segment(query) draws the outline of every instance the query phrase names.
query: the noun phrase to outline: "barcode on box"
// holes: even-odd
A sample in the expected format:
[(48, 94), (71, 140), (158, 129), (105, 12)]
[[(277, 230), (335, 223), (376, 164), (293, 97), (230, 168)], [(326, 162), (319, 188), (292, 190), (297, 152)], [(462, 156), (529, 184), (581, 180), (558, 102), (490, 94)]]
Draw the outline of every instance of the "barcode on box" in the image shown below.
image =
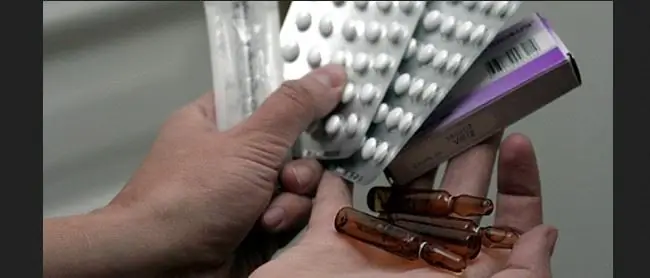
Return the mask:
[(518, 44), (514, 47), (509, 49), (503, 54), (495, 58), (490, 60), (486, 63), (486, 67), (488, 72), (490, 76), (496, 75), (504, 71), (519, 65), (525, 62), (531, 57), (539, 52), (540, 48), (538, 44), (534, 38), (532, 38)]

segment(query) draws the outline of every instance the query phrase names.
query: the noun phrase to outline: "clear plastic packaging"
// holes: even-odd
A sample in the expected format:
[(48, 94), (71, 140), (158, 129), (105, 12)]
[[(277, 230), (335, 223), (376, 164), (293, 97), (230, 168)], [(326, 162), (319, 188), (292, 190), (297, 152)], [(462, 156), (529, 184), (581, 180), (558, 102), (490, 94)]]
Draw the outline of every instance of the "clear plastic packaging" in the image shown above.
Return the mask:
[(278, 1), (204, 1), (210, 45), (210, 51), (216, 112), (217, 126), (219, 130), (229, 129), (245, 119), (256, 110), (269, 94), (279, 87), (283, 79), (283, 60), (281, 59), (279, 37), (280, 23), (278, 5)]

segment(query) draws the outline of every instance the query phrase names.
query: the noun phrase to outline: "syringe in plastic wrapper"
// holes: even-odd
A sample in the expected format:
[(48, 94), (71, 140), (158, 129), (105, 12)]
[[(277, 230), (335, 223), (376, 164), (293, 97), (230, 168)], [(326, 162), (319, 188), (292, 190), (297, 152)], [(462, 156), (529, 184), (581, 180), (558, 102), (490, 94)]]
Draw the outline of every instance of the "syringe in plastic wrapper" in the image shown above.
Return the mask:
[(219, 130), (229, 129), (245, 119), (254, 112), (270, 93), (277, 89), (283, 80), (283, 64), (279, 50), (279, 14), (277, 1), (205, 1), (204, 4), (208, 27), (216, 112), (217, 126)]

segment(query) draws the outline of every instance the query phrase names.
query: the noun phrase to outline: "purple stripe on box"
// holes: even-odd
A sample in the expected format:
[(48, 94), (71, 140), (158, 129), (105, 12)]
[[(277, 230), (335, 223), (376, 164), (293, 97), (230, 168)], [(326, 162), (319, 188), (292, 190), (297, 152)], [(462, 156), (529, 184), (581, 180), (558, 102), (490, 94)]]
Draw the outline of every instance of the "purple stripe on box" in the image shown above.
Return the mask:
[(471, 94), (448, 116), (440, 124), (436, 129), (440, 129), (462, 117), (467, 113), (485, 104), (502, 95), (510, 93), (513, 89), (520, 86), (529, 80), (534, 79), (534, 77), (550, 70), (566, 60), (565, 56), (561, 50), (557, 48), (553, 49), (542, 55), (534, 59), (522, 66), (518, 69), (504, 76), (482, 88), (477, 92)]

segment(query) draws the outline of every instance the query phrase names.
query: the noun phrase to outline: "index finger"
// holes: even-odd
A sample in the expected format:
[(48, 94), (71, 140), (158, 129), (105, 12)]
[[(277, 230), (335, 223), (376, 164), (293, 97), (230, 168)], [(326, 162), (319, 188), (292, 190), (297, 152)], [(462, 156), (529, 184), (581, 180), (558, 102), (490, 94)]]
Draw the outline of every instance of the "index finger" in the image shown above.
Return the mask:
[(531, 141), (526, 136), (519, 134), (511, 134), (503, 143), (500, 152), (498, 163), (498, 190), (495, 221), (495, 225), (500, 226), (509, 226), (523, 231), (527, 231), (543, 223), (541, 186), (537, 161)]
[(343, 179), (329, 172), (325, 172), (322, 176), (320, 183), (319, 183), (316, 195), (313, 201), (313, 207), (309, 225), (317, 231), (330, 231), (334, 229), (333, 226), (336, 215), (341, 208), (345, 207), (352, 206), (352, 194), (351, 185), (346, 183)]

